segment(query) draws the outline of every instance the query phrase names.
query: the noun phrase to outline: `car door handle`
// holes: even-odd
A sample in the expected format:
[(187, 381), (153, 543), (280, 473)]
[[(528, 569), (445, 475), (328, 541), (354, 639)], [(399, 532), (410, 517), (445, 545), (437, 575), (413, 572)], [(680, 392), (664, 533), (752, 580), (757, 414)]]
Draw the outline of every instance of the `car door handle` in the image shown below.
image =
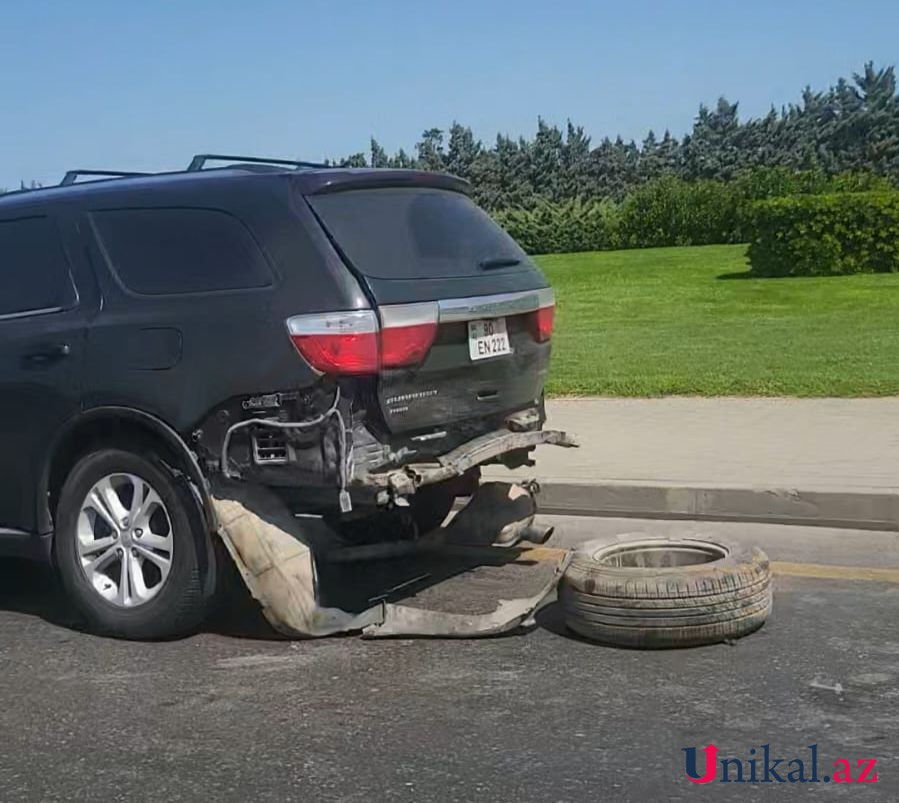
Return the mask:
[(30, 367), (43, 367), (57, 362), (67, 357), (71, 354), (71, 348), (69, 344), (59, 343), (40, 347), (34, 351), (27, 353), (24, 357), (25, 364)]

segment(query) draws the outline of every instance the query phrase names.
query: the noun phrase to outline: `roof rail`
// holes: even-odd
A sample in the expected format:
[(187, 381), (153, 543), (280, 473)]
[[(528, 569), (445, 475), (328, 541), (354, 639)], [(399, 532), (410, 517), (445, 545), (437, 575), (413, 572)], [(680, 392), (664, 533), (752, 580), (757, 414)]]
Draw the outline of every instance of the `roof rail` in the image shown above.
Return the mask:
[(77, 179), (82, 176), (113, 177), (119, 178), (148, 176), (154, 174), (145, 172), (116, 171), (96, 170), (69, 170), (64, 176), (59, 186), (67, 186), (76, 183)]
[(207, 161), (215, 161), (238, 162), (263, 165), (278, 165), (291, 166), (295, 169), (308, 168), (324, 168), (328, 166), (322, 163), (271, 158), (254, 157), (214, 154), (199, 154), (194, 156), (187, 169), (188, 172), (195, 172), (203, 169)]

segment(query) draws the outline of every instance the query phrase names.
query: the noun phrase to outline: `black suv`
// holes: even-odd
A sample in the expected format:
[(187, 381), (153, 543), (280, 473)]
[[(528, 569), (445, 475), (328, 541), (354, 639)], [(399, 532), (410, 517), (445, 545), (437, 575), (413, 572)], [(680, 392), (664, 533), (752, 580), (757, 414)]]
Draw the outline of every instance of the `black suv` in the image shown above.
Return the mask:
[[(524, 252), (467, 196), (468, 184), (454, 177), (414, 171), (354, 169), (239, 157), (198, 156), (187, 171), (154, 175), (69, 173), (61, 186), (0, 196), (0, 547), (3, 553), (51, 558), (72, 601), (96, 630), (131, 637), (156, 637), (184, 632), (199, 624), (215, 586), (215, 518), (209, 482), (221, 477), (275, 488), (294, 511), (326, 515), (346, 538), (370, 538), (374, 521), (428, 530), (442, 521), (456, 496), (471, 492), (483, 463), (526, 464), (533, 446), (546, 440), (542, 396), (549, 361), (555, 299), (544, 278)], [(210, 169), (212, 159), (238, 163)]]

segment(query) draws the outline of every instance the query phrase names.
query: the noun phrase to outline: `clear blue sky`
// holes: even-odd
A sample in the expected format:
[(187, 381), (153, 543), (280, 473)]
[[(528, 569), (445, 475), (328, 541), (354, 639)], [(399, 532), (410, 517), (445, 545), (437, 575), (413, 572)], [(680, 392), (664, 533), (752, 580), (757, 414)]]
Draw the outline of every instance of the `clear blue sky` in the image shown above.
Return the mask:
[(590, 2), (586, 0), (442, 0), (329, 0), (183, 0), (179, 2), (115, 0), (3, 0), (0, 33), (0, 186), (15, 187), (21, 179), (55, 183), (67, 168), (170, 169), (185, 166), (193, 152), (214, 151), (319, 159), (367, 149), (372, 134), (390, 151), (412, 146), (426, 126), (448, 127), (454, 119), (472, 126), (477, 136), (491, 141), (496, 132), (531, 134), (538, 115), (562, 125), (569, 116), (598, 140), (605, 134), (641, 139), (649, 128), (681, 134), (688, 130), (700, 102), (713, 103), (721, 93), (741, 103), (741, 114), (754, 116), (796, 99), (805, 84), (821, 89), (872, 59), (881, 66), (899, 62), (899, 2), (808, 0)]

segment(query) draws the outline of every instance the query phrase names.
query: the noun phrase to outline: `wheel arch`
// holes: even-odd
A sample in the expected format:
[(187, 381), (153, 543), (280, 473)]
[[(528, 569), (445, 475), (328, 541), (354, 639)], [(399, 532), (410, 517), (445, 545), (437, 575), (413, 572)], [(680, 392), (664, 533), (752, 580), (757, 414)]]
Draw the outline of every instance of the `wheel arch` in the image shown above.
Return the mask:
[(56, 437), (40, 475), (37, 518), (40, 533), (52, 533), (56, 505), (62, 485), (77, 460), (97, 446), (124, 446), (160, 449), (162, 457), (187, 478), (199, 508), (207, 532), (216, 531), (217, 522), (206, 479), (196, 458), (178, 432), (156, 416), (138, 409), (121, 406), (105, 406), (91, 409), (70, 421)]

